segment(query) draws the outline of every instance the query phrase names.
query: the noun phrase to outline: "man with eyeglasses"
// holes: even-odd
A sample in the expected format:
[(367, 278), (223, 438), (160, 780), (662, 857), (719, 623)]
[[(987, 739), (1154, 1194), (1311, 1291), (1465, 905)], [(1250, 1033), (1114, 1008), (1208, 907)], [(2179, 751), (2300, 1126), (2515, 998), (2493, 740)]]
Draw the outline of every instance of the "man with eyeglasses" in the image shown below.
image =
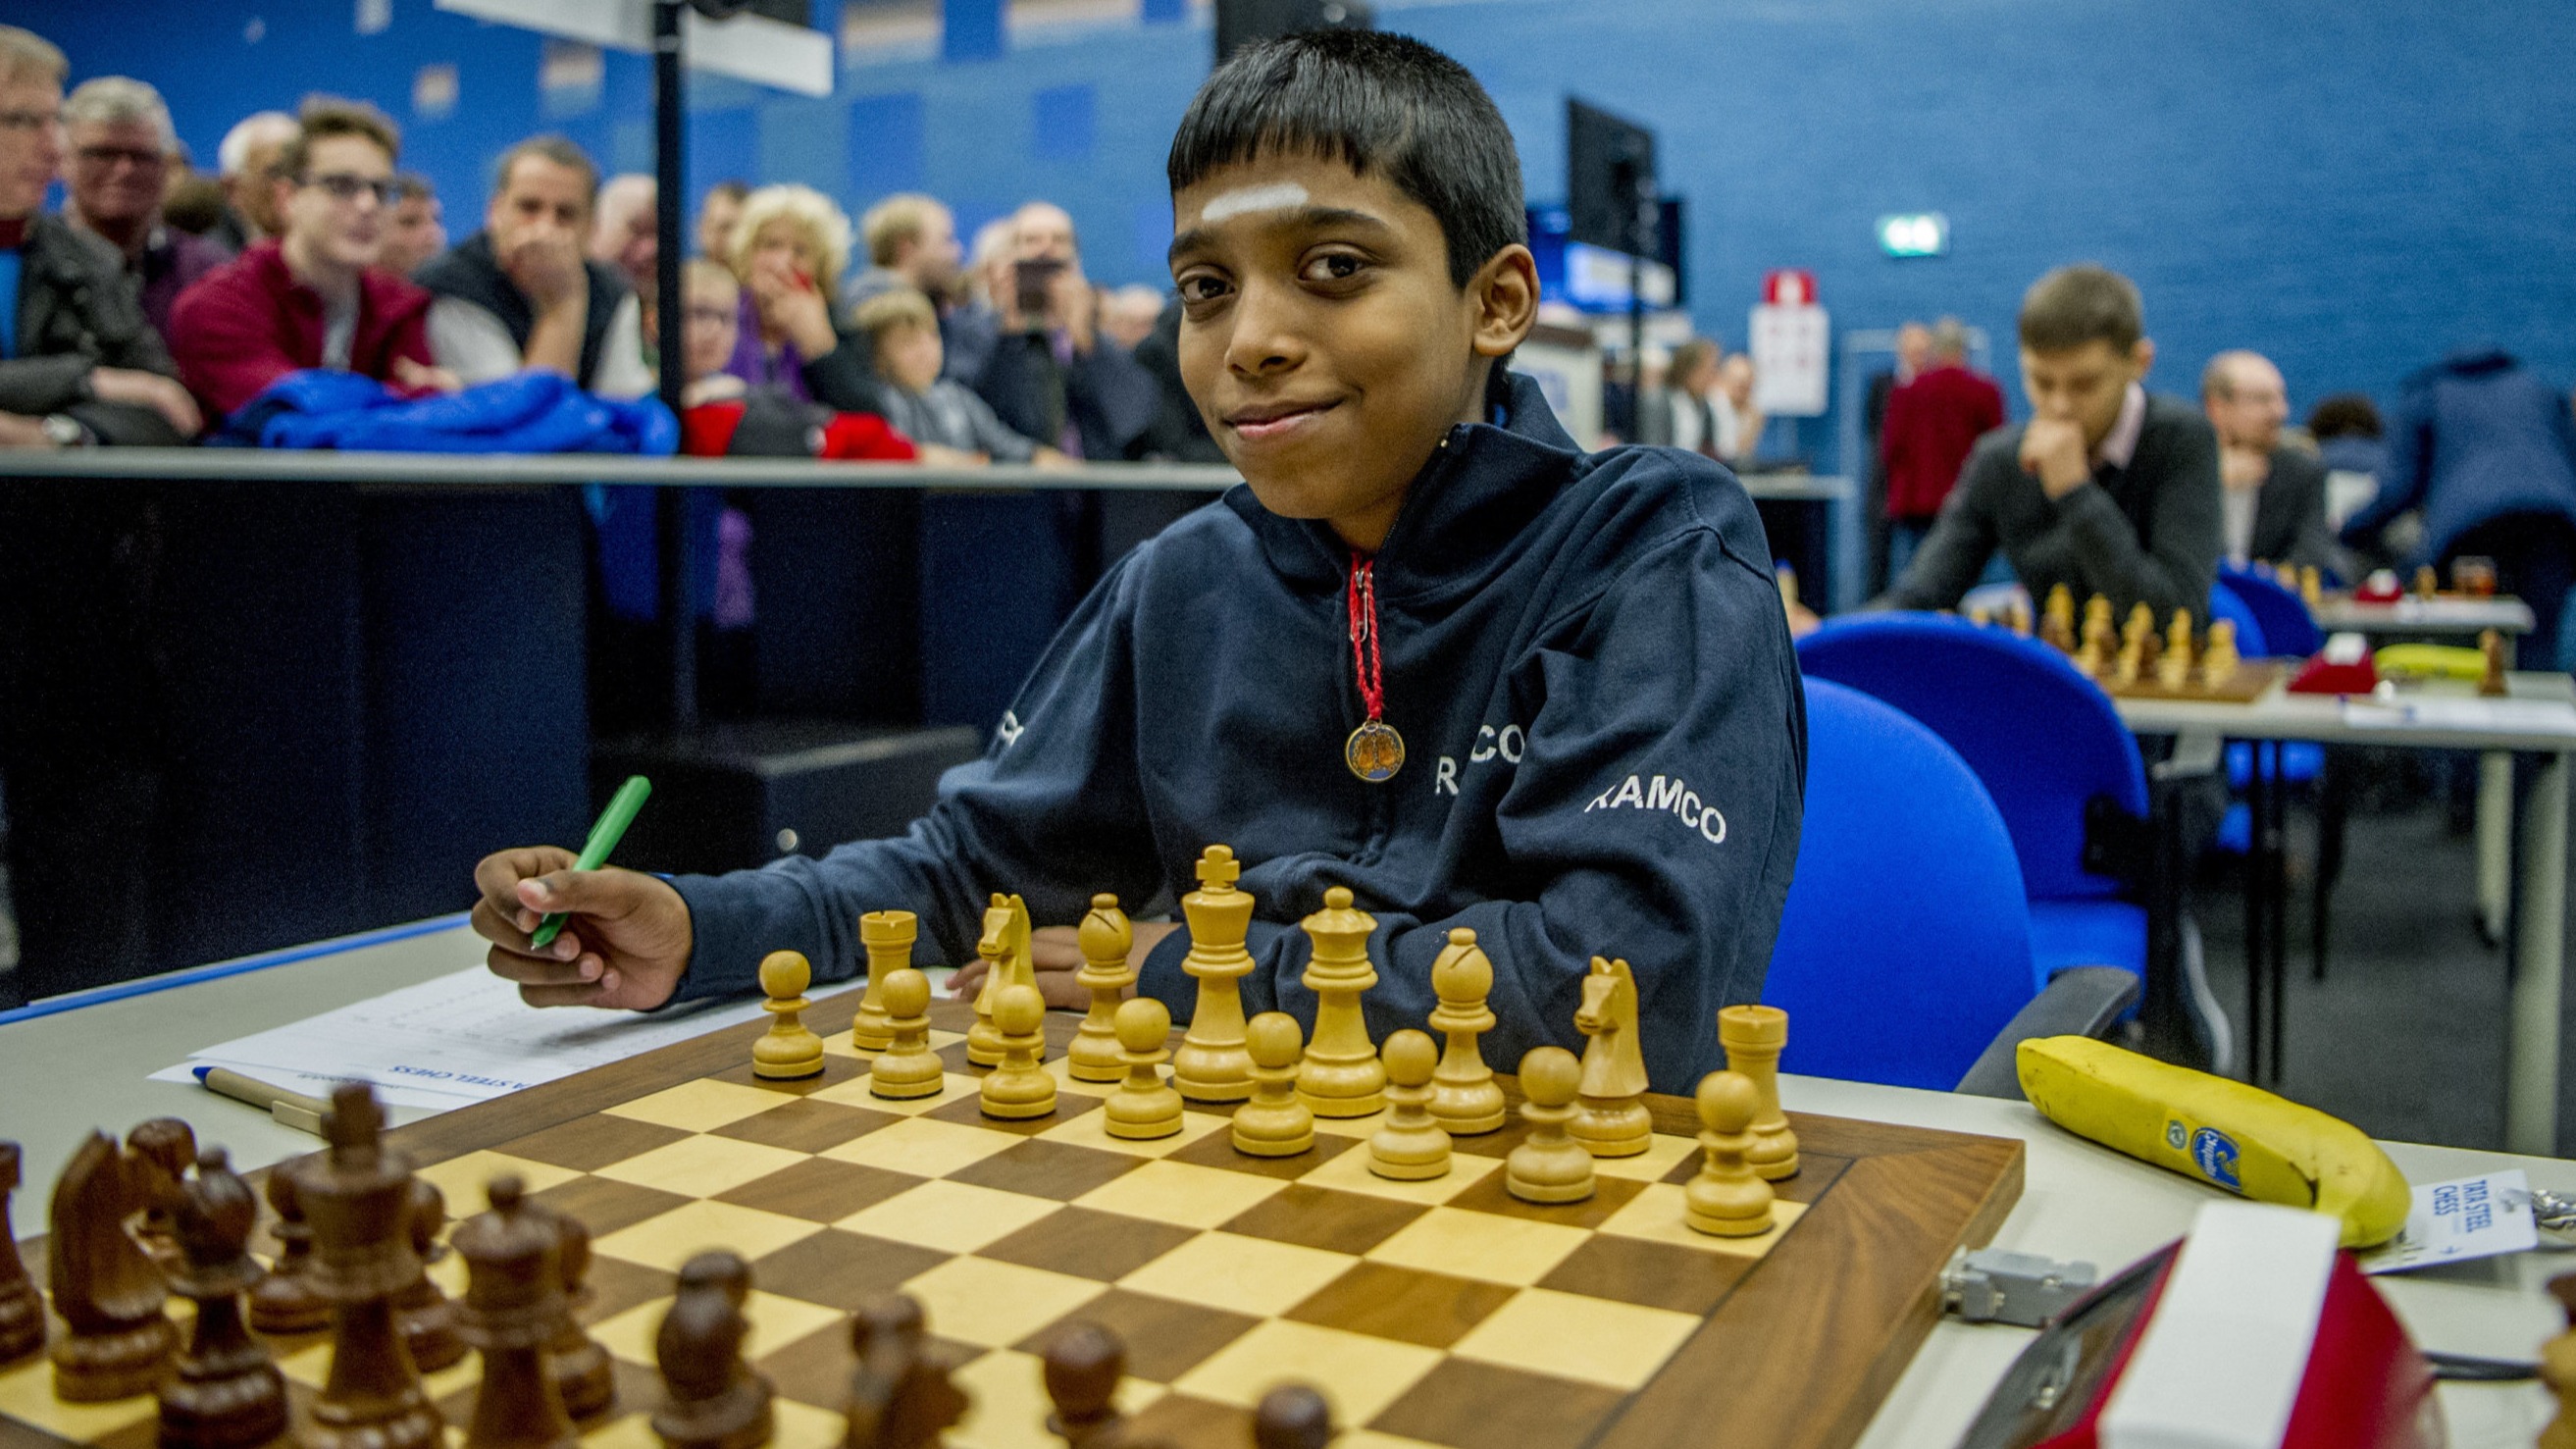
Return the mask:
[(171, 342), (184, 380), (214, 414), (229, 415), (292, 372), (320, 367), (357, 372), (409, 393), (454, 389), (456, 379), (434, 366), (427, 336), (428, 291), (377, 268), (399, 190), (393, 174), (399, 143), (393, 124), (371, 106), (318, 98), (303, 107), (298, 135), (281, 153), (276, 198), (284, 229), (278, 240), (257, 243), (183, 293), (174, 309)]
[(163, 195), (176, 138), (167, 107), (154, 86), (128, 77), (95, 77), (74, 89), (62, 108), (70, 154), (66, 221), (116, 247), (137, 285), (143, 310), (155, 329), (166, 336), (172, 306), (184, 289), (228, 259), (221, 247), (163, 224)]
[(656, 379), (644, 360), (643, 310), (636, 294), (614, 266), (585, 256), (599, 189), (597, 170), (584, 152), (563, 137), (541, 136), (519, 142), (501, 155), (483, 229), (417, 271), (416, 280), (437, 296), (429, 317), (429, 338), (438, 363), (469, 383), (489, 382), (532, 367), (550, 369), (603, 398), (635, 399), (655, 391)]
[(61, 50), (27, 30), (0, 25), (0, 415), (0, 443), (60, 447), (95, 443), (173, 445), (195, 436), (201, 422), (197, 408), (171, 376), (171, 358), (140, 308), (114, 249), (39, 210), (62, 161), (62, 84), (68, 68)]

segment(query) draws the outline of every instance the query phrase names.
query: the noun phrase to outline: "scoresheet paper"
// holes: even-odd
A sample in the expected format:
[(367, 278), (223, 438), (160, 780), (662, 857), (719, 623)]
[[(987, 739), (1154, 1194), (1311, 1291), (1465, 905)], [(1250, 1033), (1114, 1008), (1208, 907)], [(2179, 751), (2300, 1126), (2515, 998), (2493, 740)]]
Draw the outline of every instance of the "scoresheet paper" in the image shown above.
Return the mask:
[(191, 1084), (198, 1066), (219, 1066), (304, 1095), (325, 1096), (340, 1081), (366, 1081), (390, 1104), (436, 1112), (468, 1105), (629, 1057), (762, 1015), (761, 999), (695, 1004), (653, 1015), (593, 1008), (530, 1008), (521, 1002), (515, 986), (477, 966), (290, 1024), (206, 1048), (151, 1078)]

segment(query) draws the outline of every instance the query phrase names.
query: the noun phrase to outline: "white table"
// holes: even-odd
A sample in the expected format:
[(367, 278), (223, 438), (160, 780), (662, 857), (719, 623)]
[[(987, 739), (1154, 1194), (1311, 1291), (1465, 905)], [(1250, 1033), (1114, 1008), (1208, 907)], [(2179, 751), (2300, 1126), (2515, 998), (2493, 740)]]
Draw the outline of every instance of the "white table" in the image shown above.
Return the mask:
[[(31, 1188), (49, 1185), (82, 1135), (95, 1126), (121, 1129), (155, 1114), (186, 1116), (203, 1142), (225, 1144), (245, 1169), (311, 1150), (316, 1143), (246, 1106), (187, 1086), (145, 1081), (145, 1075), (216, 1042), (308, 1016), (481, 961), (481, 946), (453, 917), (407, 935), (379, 932), (320, 954), (0, 1025), (0, 1134), (24, 1143)], [(2025, 1104), (1792, 1076), (1782, 1086), (1788, 1105), (1806, 1111), (2021, 1139), (2028, 1145), (2025, 1192), (1994, 1240), (1998, 1247), (2094, 1262), (2105, 1276), (2182, 1234), (2196, 1208), (2219, 1195), (2193, 1181), (2148, 1167), (2053, 1127)], [(2530, 1360), (2560, 1321), (2544, 1280), (2576, 1266), (2576, 1252), (2548, 1251), (2379, 1282), (2422, 1348), (2489, 1358)], [(1867, 1449), (1950, 1449), (2032, 1333), (2014, 1328), (1943, 1321), (1898, 1382), (1861, 1441)], [(2442, 1386), (2454, 1449), (2526, 1449), (2551, 1412), (2541, 1389), (2526, 1384)], [(2392, 1156), (2414, 1181), (2437, 1181), (2508, 1166), (2524, 1167), (2534, 1185), (2576, 1194), (2576, 1163), (2388, 1143)], [(20, 1198), (19, 1230), (35, 1229), (43, 1193), (33, 1189)]]
[[(2569, 755), (2576, 750), (2576, 709), (2553, 721), (2506, 717), (2504, 709), (2439, 725), (2364, 718), (2337, 696), (2293, 694), (2278, 685), (2248, 705), (2141, 698), (2114, 700), (2124, 722), (2135, 733), (2177, 736), (2177, 752), (2223, 739), (2312, 741), (2324, 744), (2477, 750), (2483, 753), (2479, 806), (2482, 897), (2500, 898), (2505, 856), (2518, 860), (2518, 906), (2514, 914), (2512, 1017), (2507, 1046), (2506, 1143), (2514, 1152), (2557, 1153), (2568, 824)], [(2512, 701), (2576, 701), (2568, 675), (2517, 672), (2507, 679)], [(2516, 829), (2510, 756), (2529, 753), (2541, 759)], [(2455, 699), (2472, 715), (2480, 713), (2471, 685), (2436, 680), (2412, 696)]]
[(2328, 632), (2359, 632), (2376, 638), (2471, 639), (2489, 628), (2512, 637), (2531, 632), (2535, 624), (2533, 610), (2518, 598), (2503, 595), (2486, 599), (2442, 597), (2427, 599), (2408, 597), (2385, 603), (2360, 602), (2344, 592), (2325, 594), (2311, 612), (2319, 628)]

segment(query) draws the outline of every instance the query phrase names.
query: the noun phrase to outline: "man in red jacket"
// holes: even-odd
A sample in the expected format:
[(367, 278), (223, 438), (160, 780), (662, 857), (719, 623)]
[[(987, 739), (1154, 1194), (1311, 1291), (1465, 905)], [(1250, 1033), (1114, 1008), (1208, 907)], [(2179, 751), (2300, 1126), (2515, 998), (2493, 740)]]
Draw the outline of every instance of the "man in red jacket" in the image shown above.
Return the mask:
[(304, 106), (298, 135), (283, 151), (275, 181), (286, 229), (276, 241), (260, 242), (189, 288), (173, 307), (170, 342), (184, 381), (213, 415), (231, 414), (292, 371), (326, 367), (358, 372), (410, 393), (455, 389), (455, 379), (435, 367), (425, 332), (430, 293), (376, 267), (399, 190), (393, 176), (399, 138), (392, 124), (371, 106), (325, 99)]
[(2005, 423), (2003, 396), (1994, 382), (1966, 367), (1967, 330), (1956, 318), (1943, 318), (1933, 329), (1929, 367), (1890, 393), (1880, 442), (1887, 479), (1887, 514), (1890, 521), (1889, 573), (1899, 577), (1950, 493), (1977, 438)]

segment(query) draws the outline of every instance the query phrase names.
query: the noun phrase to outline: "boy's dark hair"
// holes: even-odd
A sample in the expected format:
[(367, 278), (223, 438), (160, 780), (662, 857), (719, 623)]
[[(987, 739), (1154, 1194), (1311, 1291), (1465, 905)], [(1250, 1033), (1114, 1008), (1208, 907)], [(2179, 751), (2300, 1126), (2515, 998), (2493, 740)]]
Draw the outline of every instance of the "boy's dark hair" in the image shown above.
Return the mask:
[(2347, 435), (2377, 440), (2384, 434), (2380, 415), (2369, 397), (2358, 393), (2342, 393), (2320, 399), (2310, 414), (2307, 425), (2312, 436), (2320, 443)]
[(313, 145), (322, 139), (354, 135), (378, 145), (392, 162), (399, 159), (399, 129), (381, 111), (365, 102), (318, 96), (308, 99), (298, 111), (299, 132), (280, 149), (276, 175), (302, 181)]
[(1166, 166), (1175, 193), (1228, 165), (1275, 153), (1304, 153), (1344, 162), (1362, 175), (1379, 175), (1434, 214), (1443, 231), (1453, 285), (1463, 287), (1496, 252), (1527, 239), (1521, 173), (1512, 135), (1489, 96), (1470, 73), (1450, 57), (1416, 40), (1384, 32), (1335, 29), (1292, 36), (1241, 49), (1202, 84), (1178, 127)]
[(2080, 263), (2053, 270), (2035, 282), (2024, 297), (2018, 319), (2021, 345), (2037, 352), (2064, 352), (2097, 340), (2108, 343), (2116, 351), (2127, 354), (2144, 335), (2141, 297), (2129, 279), (2096, 264)]

